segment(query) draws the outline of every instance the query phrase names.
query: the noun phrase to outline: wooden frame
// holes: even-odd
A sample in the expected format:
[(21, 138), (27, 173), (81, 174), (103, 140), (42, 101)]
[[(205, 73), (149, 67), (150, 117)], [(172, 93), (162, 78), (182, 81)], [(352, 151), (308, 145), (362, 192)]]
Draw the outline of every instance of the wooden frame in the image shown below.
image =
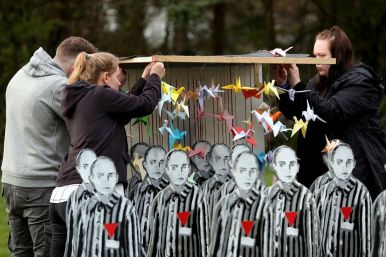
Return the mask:
[(224, 63), (265, 64), (293, 64), (291, 63), (300, 64), (336, 64), (336, 58), (324, 58), (302, 57), (264, 57), (230, 56), (194, 56), (172, 55), (152, 55), (154, 56), (142, 57), (138, 57), (121, 59), (120, 62), (121, 64), (144, 63), (149, 63), (155, 61), (163, 62), (184, 63)]

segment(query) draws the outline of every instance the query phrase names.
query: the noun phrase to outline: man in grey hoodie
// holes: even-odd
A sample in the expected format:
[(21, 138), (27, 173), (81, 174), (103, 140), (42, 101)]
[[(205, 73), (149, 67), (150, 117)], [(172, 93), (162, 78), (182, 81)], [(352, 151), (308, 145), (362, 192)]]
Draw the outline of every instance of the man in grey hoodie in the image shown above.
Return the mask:
[(64, 87), (71, 72), (74, 61), (78, 53), (83, 52), (93, 53), (98, 50), (85, 39), (78, 37), (69, 37), (60, 43), (56, 50), (56, 54), (53, 59), (41, 48), (35, 51), (29, 62), (16, 73), (7, 86), (6, 95), (6, 122), (3, 160), (1, 169), (3, 173), (2, 178), (3, 195), (8, 216), (11, 235), (9, 245), (13, 257), (26, 256), (49, 256), (49, 245), (45, 238), (45, 232), (50, 232), (49, 207), (49, 202), (52, 191), (55, 186), (56, 179), (60, 165), (69, 148), (69, 138), (66, 126), (61, 111), (61, 100)]

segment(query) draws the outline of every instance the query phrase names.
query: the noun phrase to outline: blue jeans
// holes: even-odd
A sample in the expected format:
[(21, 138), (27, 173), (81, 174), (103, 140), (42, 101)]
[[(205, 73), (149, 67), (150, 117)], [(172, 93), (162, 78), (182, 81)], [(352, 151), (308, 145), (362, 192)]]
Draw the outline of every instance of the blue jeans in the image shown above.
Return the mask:
[(32, 188), (15, 186), (3, 183), (3, 196), (8, 217), (10, 233), (11, 237), (10, 238), (9, 246), (13, 257), (49, 257), (50, 245), (50, 239), (46, 236), (50, 234), (49, 205), (49, 201), (53, 188)]

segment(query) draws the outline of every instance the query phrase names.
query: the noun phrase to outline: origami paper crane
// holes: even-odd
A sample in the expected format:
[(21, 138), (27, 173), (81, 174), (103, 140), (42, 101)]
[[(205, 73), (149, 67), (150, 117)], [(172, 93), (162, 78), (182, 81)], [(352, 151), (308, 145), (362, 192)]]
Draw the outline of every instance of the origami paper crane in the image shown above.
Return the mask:
[(258, 160), (259, 170), (261, 172), (262, 172), (264, 164), (265, 164), (265, 153), (262, 151), (259, 152), (255, 154)]
[(171, 98), (173, 103), (175, 104), (177, 101), (180, 94), (184, 91), (185, 91), (185, 88), (183, 87), (181, 87), (177, 89), (173, 88), (172, 91)]
[(169, 134), (169, 147), (171, 150), (174, 145), (176, 140), (180, 140), (184, 137), (186, 136), (187, 132), (185, 131), (181, 131), (177, 128), (174, 128), (172, 122), (170, 125), (170, 128), (172, 132), (173, 133)]
[(163, 106), (165, 102), (171, 102), (171, 92), (170, 90), (168, 94), (166, 94), (162, 93), (160, 101), (158, 103), (157, 107), (159, 115), (161, 118), (161, 114)]
[(178, 143), (174, 144), (173, 148), (176, 149), (183, 150), (181, 151), (187, 152), (191, 151), (191, 148), (188, 146), (183, 147), (181, 144), (176, 144)]
[(201, 148), (197, 147), (193, 150), (190, 149), (189, 152), (188, 156), (189, 158), (195, 156), (200, 156), (200, 158), (205, 159), (206, 155), (206, 149), (207, 151), (206, 147)]
[(275, 80), (271, 80), (273, 81), (266, 83), (265, 81), (263, 85), (264, 94), (268, 96), (275, 96), (279, 99), (280, 99), (279, 94), (283, 93), (284, 91), (280, 90), (282, 89), (274, 86), (275, 82)]
[(258, 88), (260, 89), (252, 89), (248, 90), (242, 89), (242, 93), (243, 93), (245, 99), (252, 98), (250, 97), (258, 98), (258, 100), (261, 96), (261, 94), (264, 88), (262, 87)]
[(194, 90), (190, 90), (186, 92), (182, 92), (181, 95), (183, 97), (187, 99), (185, 100), (197, 100), (198, 98), (198, 89)]
[(325, 148), (320, 152), (324, 153), (332, 151), (340, 142), (340, 140), (335, 140), (329, 141), (329, 140), (325, 134), (326, 141), (326, 145)]
[(327, 123), (327, 122), (314, 113), (313, 109), (310, 106), (308, 100), (307, 101), (307, 109), (306, 111), (302, 111), (302, 115), (305, 119), (307, 121), (311, 120), (315, 121), (317, 119), (325, 123)]
[(185, 105), (185, 104), (186, 96), (184, 99), (180, 101), (180, 103), (177, 102), (176, 105), (175, 112), (177, 116), (180, 113), (185, 112), (188, 118), (189, 116), (189, 109), (187, 105)]
[(235, 116), (232, 116), (229, 112), (225, 110), (226, 111), (224, 111), (220, 113), (213, 114), (213, 117), (220, 121), (225, 121), (228, 128), (229, 130), (232, 126), (232, 121), (234, 117)]
[(274, 121), (276, 121), (281, 114), (281, 113), (282, 112), (278, 111), (273, 114), (270, 114), (269, 110), (262, 113), (256, 110), (251, 111), (251, 112), (256, 118), (263, 127), (264, 128), (266, 133), (271, 131), (273, 126), (274, 126)]
[(251, 143), (252, 145), (256, 145), (256, 143), (252, 135), (250, 135), (253, 131), (250, 127), (248, 130), (242, 129), (244, 128), (237, 127), (233, 128), (233, 126), (230, 130), (234, 136), (233, 141), (239, 140), (240, 139), (245, 138), (247, 142)]
[(231, 132), (232, 132), (234, 136), (233, 141), (234, 141), (244, 138), (252, 132), (254, 131), (251, 129), (246, 130), (242, 128), (238, 127), (233, 127), (235, 128), (231, 128)]
[(179, 118), (182, 120), (185, 120), (186, 118), (186, 114), (185, 112), (181, 112), (177, 113), (175, 109), (173, 112), (171, 112), (169, 111), (164, 109), (163, 111), (166, 113), (170, 120), (173, 120), (178, 117)]
[(162, 135), (165, 135), (166, 131), (170, 134), (173, 134), (170, 128), (171, 127), (166, 126), (168, 125), (168, 120), (164, 120), (163, 126), (158, 129)]
[(181, 87), (177, 89), (174, 87), (170, 85), (163, 81), (161, 83), (161, 88), (162, 94), (169, 95), (170, 95), (172, 102), (175, 104), (178, 99), (179, 95), (186, 89), (183, 87)]
[(292, 46), (288, 48), (285, 50), (280, 49), (282, 48), (276, 48), (270, 51), (270, 53), (274, 56), (281, 57), (285, 57), (287, 52), (294, 47)]
[(214, 84), (213, 78), (212, 80), (212, 84), (210, 88), (209, 89), (215, 97), (216, 97), (220, 96), (217, 94), (222, 93), (226, 91), (220, 90), (219, 89), (219, 85), (220, 87), (219, 83), (216, 87)]
[(292, 88), (287, 90), (288, 89), (286, 89), (279, 87), (275, 87), (277, 88), (288, 93), (289, 97), (290, 100), (293, 101), (295, 100), (295, 94), (302, 93), (311, 92), (311, 90), (303, 90), (297, 91)]
[(278, 121), (272, 126), (272, 130), (275, 138), (280, 132), (283, 132), (292, 131), (292, 129), (288, 128), (283, 124), (281, 123), (283, 122)]
[(174, 89), (174, 87), (167, 83), (163, 81), (161, 81), (161, 90), (162, 94), (164, 94), (168, 95), (172, 92), (170, 92), (173, 87)]
[(140, 117), (136, 119), (132, 125), (141, 124), (142, 124), (146, 127), (148, 135), (150, 136), (151, 134), (149, 120), (149, 116), (143, 116), (145, 117)]
[(233, 90), (237, 93), (242, 92), (242, 90), (255, 90), (256, 88), (242, 86), (241, 84), (240, 77), (236, 78), (236, 84), (232, 84), (225, 86), (222, 87), (222, 89)]
[(199, 103), (199, 107), (203, 112), (204, 108), (204, 100), (209, 97), (215, 98), (216, 97), (209, 88), (205, 85), (202, 88), (201, 84), (199, 87), (198, 98)]
[(308, 124), (308, 121), (304, 122), (302, 119), (298, 120), (297, 119), (295, 115), (293, 118), (295, 122), (294, 127), (293, 126), (291, 137), (295, 134), (301, 129), (303, 137), (305, 138)]

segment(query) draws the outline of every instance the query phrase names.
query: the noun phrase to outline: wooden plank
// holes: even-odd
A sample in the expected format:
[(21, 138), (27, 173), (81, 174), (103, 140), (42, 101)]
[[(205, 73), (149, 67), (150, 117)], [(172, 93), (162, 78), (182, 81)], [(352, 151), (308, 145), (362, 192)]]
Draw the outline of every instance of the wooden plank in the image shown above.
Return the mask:
[(336, 64), (336, 58), (325, 58), (303, 57), (256, 57), (234, 56), (194, 56), (172, 55), (153, 55), (155, 56), (144, 57), (140, 57), (124, 60), (120, 60), (121, 65), (122, 64), (148, 63), (154, 61), (166, 62), (187, 63), (234, 63), (257, 64), (255, 63), (264, 64)]

